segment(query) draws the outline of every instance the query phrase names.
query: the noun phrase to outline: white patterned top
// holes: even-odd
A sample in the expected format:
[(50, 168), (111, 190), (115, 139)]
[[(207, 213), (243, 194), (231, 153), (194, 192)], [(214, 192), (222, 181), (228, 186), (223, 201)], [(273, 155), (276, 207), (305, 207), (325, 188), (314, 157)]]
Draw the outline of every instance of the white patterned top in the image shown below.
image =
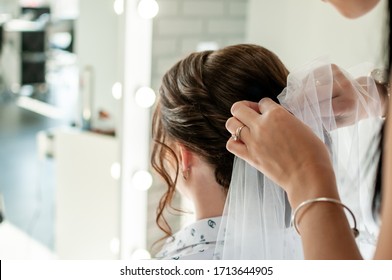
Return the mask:
[(214, 217), (212, 218), (208, 218), (197, 221), (185, 227), (167, 239), (165, 244), (161, 250), (156, 256), (157, 259), (189, 259), (213, 259), (213, 256), (217, 239), (219, 228), (221, 221), (221, 217)]

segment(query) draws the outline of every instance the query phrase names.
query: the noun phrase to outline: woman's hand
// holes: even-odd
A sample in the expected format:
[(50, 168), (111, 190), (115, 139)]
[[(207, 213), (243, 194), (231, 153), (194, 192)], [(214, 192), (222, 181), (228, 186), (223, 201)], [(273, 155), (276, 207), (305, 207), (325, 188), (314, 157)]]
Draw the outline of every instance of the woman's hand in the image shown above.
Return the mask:
[[(332, 107), (337, 127), (342, 127), (351, 125), (361, 120), (369, 117), (384, 116), (386, 115), (386, 89), (384, 86), (378, 85), (369, 77), (360, 77), (354, 80), (340, 68), (336, 65), (332, 63), (331, 68), (333, 77), (332, 94)], [(321, 112), (330, 114), (329, 105), (329, 95), (324, 105), (322, 100), (320, 103)], [(319, 82), (321, 87), (323, 86), (322, 77)], [(323, 105), (327, 106), (327, 110), (322, 110)], [(327, 115), (325, 117), (329, 118), (331, 116)], [(331, 82), (328, 81), (325, 83), (329, 84)], [(319, 101), (323, 99), (319, 97)]]
[[(309, 199), (323, 197), (339, 199), (334, 173), (329, 154), (325, 145), (310, 129), (294, 116), (270, 99), (264, 98), (258, 104), (245, 101), (235, 103), (232, 108), (233, 117), (228, 120), (226, 124), (227, 129), (238, 138), (236, 141), (231, 137), (227, 143), (227, 149), (239, 157), (245, 160), (278, 184), (286, 191), (292, 208), (296, 209), (299, 204)], [(326, 203), (320, 203), (305, 211), (296, 219), (301, 235), (305, 259), (357, 259), (361, 258), (348, 222), (342, 207)], [(241, 130), (237, 128), (245, 125)]]
[[(309, 128), (278, 104), (268, 98), (264, 98), (258, 104), (246, 101), (237, 102), (232, 107), (231, 112), (233, 116), (227, 121), (226, 128), (234, 135), (238, 127), (245, 125), (240, 134), (240, 140), (229, 139), (227, 143), (227, 149), (231, 152), (249, 163), (285, 189), (293, 206), (308, 198), (321, 195), (317, 189), (318, 181), (323, 177), (323, 186), (326, 184), (331, 185), (333, 194), (328, 193), (329, 197), (336, 195), (335, 179), (329, 154), (325, 145)], [(297, 192), (297, 188), (302, 189)]]
[[(313, 70), (301, 81), (303, 86), (302, 93), (294, 96), (297, 106), (302, 106), (307, 107), (309, 102), (318, 102), (319, 110), (322, 117), (329, 121), (331, 117), (335, 118), (337, 128), (351, 125), (363, 119), (371, 117), (378, 117), (386, 115), (386, 87), (376, 84), (372, 77), (364, 76), (355, 79), (349, 74), (334, 64), (330, 65), (327, 64)], [(313, 96), (314, 92), (317, 95)]]

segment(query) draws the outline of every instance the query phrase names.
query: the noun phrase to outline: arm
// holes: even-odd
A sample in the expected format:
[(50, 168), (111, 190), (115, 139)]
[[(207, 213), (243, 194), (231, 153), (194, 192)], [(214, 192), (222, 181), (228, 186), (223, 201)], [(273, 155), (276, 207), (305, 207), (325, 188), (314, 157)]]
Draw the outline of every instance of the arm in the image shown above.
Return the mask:
[[(382, 203), (381, 216), (382, 225), (381, 225), (377, 248), (376, 247), (375, 259), (392, 259), (392, 171), (392, 145), (392, 122), (389, 120), (386, 124), (386, 135), (384, 144), (385, 146), (384, 150), (383, 175), (382, 193), (383, 199)], [(391, 110), (392, 102), (389, 102), (389, 110)]]
[[(315, 136), (311, 130), (283, 108), (269, 99), (264, 99), (259, 103), (261, 115), (258, 111), (257, 104), (248, 102), (240, 102), (233, 105), (232, 113), (235, 118), (230, 118), (227, 123), (228, 130), (234, 134), (237, 127), (246, 124), (241, 133), (241, 141), (228, 140), (227, 149), (245, 160), (276, 182), (286, 190), (291, 205), (294, 209), (302, 202), (310, 198), (325, 197), (339, 199), (332, 165), (325, 145)], [(303, 210), (298, 217), (298, 223), (304, 249), (305, 259), (357, 259), (361, 257), (350, 228), (343, 209), (337, 205), (326, 203), (316, 203)]]
[[(342, 127), (354, 124), (356, 121), (370, 117), (369, 113), (374, 117), (376, 113), (379, 116), (386, 116), (387, 112), (388, 99), (387, 88), (386, 86), (376, 82), (373, 77), (365, 76), (357, 78), (354, 83), (351, 77), (335, 64), (331, 64), (333, 79), (332, 104), (334, 111), (337, 126)], [(378, 112), (368, 112), (365, 107), (369, 108), (380, 104), (381, 110)], [(361, 93), (361, 98), (358, 97), (358, 93)], [(364, 107), (362, 102), (367, 103)], [(363, 90), (359, 89), (360, 86)]]

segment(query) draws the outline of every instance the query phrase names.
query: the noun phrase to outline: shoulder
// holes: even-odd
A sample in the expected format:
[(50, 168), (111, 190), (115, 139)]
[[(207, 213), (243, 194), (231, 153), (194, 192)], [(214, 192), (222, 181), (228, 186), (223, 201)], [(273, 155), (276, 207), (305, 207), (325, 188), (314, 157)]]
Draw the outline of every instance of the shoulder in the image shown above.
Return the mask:
[(218, 234), (221, 217), (215, 217), (197, 221), (185, 227), (175, 234), (167, 239), (165, 244), (161, 250), (156, 256), (156, 258), (163, 259), (212, 259)]
[(215, 249), (215, 244), (201, 244), (188, 248), (184, 248), (184, 249), (174, 253), (175, 254), (169, 254), (162, 258), (160, 259), (167, 260), (212, 260), (213, 258), (214, 253)]

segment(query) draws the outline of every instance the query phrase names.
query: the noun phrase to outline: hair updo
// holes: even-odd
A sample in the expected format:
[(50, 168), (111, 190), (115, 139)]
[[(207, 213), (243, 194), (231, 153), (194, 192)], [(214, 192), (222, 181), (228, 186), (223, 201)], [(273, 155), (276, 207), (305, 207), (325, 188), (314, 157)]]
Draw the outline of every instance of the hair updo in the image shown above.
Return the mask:
[[(277, 102), (277, 95), (285, 88), (288, 71), (284, 65), (274, 53), (260, 46), (247, 44), (226, 47), (216, 51), (206, 51), (193, 53), (178, 62), (164, 75), (160, 89), (158, 103), (153, 116), (152, 130), (153, 146), (151, 160), (152, 166), (167, 184), (167, 190), (160, 200), (157, 210), (156, 223), (166, 234), (171, 235), (171, 230), (163, 214), (164, 207), (171, 205), (179, 172), (179, 161), (170, 144), (177, 141), (201, 157), (214, 168), (215, 179), (226, 191), (229, 186), (232, 172), (234, 156), (226, 148), (226, 143), (231, 135), (225, 128), (225, 123), (231, 116), (230, 110), (233, 103), (242, 100), (247, 100), (257, 102), (264, 97), (268, 97)], [(166, 169), (167, 165), (174, 163), (175, 177), (171, 177)]]

